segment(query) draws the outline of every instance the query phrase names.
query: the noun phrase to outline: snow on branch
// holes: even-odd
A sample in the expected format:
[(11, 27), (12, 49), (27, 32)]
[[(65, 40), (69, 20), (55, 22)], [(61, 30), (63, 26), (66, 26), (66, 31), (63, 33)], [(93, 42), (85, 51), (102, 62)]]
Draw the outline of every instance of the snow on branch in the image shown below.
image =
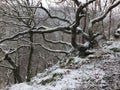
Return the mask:
[(69, 54), (70, 52), (71, 51), (59, 50), (55, 50), (48, 48), (43, 45), (39, 43), (31, 43), (34, 45), (38, 45), (42, 47), (44, 49), (50, 52), (54, 53), (58, 53)]
[(0, 63), (4, 61), (5, 60), (7, 60), (10, 64), (12, 67), (9, 67), (4, 65), (0, 65), (0, 67), (8, 68), (9, 69), (14, 70), (17, 66), (13, 60), (9, 57), (9, 55), (14, 53), (18, 51), (20, 49), (24, 47), (31, 47), (28, 45), (22, 45), (24, 46), (19, 46), (18, 48), (11, 50), (7, 50), (9, 51), (4, 50), (1, 48), (0, 47), (1, 52), (5, 55), (1, 58), (0, 59)]
[(0, 39), (0, 43), (11, 40), (18, 37), (18, 36), (27, 34), (27, 32), (28, 34), (30, 30), (25, 30), (27, 31), (20, 32), (10, 37), (5, 38), (1, 40)]
[(5, 50), (2, 48), (0, 48), (0, 52), (1, 52), (5, 55), (3, 56), (8, 55), (15, 53), (20, 49), (26, 47), (30, 47), (30, 45), (22, 45), (14, 49), (9, 50)]
[(15, 53), (20, 49), (26, 47), (30, 47), (30, 45), (22, 45), (20, 46), (15, 49), (14, 49), (7, 54), (11, 54)]
[(70, 24), (70, 21), (56, 16), (51, 15), (49, 11), (45, 8), (42, 6), (42, 3), (41, 4), (41, 6), (25, 6), (21, 5), (22, 7), (29, 8), (39, 8), (45, 11), (49, 17), (53, 19), (57, 19), (68, 23)]
[(87, 7), (87, 6), (97, 0), (89, 0), (89, 1), (83, 4), (82, 7), (83, 8)]
[(85, 17), (85, 13), (84, 13), (83, 9), (89, 5), (90, 4), (94, 2), (96, 0), (91, 0), (83, 4), (80, 4), (76, 12), (75, 18), (75, 22), (72, 27), (72, 28), (76, 29), (75, 28), (79, 26), (80, 22), (80, 19), (81, 21), (82, 17)]
[(61, 27), (47, 28), (45, 29), (40, 27), (36, 28), (34, 27), (30, 29), (22, 32), (20, 32), (10, 37), (5, 38), (1, 40), (0, 39), (0, 43), (14, 39), (18, 37), (19, 36), (20, 36), (30, 33), (37, 33), (41, 34), (46, 33), (50, 33), (58, 31), (60, 31), (64, 32), (66, 30), (70, 30), (70, 28), (68, 27)]
[(89, 28), (91, 28), (95, 23), (100, 21), (104, 19), (110, 11), (118, 5), (120, 4), (120, 1), (117, 1), (117, 2), (109, 6), (102, 15), (91, 20), (89, 24)]
[(63, 44), (71, 47), (71, 44), (67, 42), (61, 41), (57, 41), (49, 40), (44, 36), (46, 35), (42, 34), (44, 40), (47, 42), (54, 44)]
[(89, 37), (89, 35), (83, 31), (80, 27), (78, 27), (76, 28), (79, 33), (82, 34), (83, 38), (84, 37), (87, 41)]
[(53, 16), (49, 13), (47, 9), (43, 7), (40, 8), (42, 9), (47, 13), (49, 17), (53, 19), (57, 19), (68, 23), (70, 24), (70, 21), (56, 16)]
[(38, 26), (38, 28), (34, 28), (38, 30), (32, 30), (33, 33), (40, 33), (41, 34), (46, 33), (50, 33), (58, 31), (60, 31), (64, 32), (66, 30), (70, 30), (70, 27), (62, 27), (58, 26), (60, 27), (48, 28), (41, 30), (40, 31)]
[(81, 2), (80, 2), (77, 0), (71, 0), (75, 2), (74, 3), (78, 6), (79, 6)]
[(18, 26), (23, 27), (28, 27), (25, 25), (16, 23), (12, 21), (7, 21), (0, 19), (0, 22), (3, 23), (10, 25)]

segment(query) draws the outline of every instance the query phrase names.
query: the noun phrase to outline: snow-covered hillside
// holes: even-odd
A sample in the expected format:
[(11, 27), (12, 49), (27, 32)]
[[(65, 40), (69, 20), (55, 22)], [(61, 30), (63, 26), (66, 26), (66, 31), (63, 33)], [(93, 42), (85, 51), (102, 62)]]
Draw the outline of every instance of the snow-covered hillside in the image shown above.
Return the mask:
[(18, 84), (12, 85), (13, 86), (9, 87), (9, 90), (120, 90), (120, 41), (110, 41), (106, 43), (105, 43), (101, 49), (97, 49), (91, 50), (95, 52), (93, 55), (89, 55), (88, 57), (84, 58), (76, 57), (71, 57), (69, 56), (65, 59), (53, 66), (47, 69), (42, 73), (40, 73), (36, 76), (32, 78), (31, 82), (27, 83), (26, 82)]

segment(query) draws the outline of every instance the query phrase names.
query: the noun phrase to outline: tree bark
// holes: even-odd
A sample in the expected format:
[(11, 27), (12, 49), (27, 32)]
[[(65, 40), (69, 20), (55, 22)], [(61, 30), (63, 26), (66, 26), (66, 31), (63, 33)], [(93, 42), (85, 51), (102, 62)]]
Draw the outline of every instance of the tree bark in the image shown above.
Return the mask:
[(34, 33), (30, 32), (30, 40), (31, 44), (30, 46), (30, 50), (28, 62), (27, 66), (28, 64), (27, 69), (27, 77), (26, 81), (29, 82), (31, 79), (31, 69), (32, 63), (32, 59), (33, 55), (32, 57), (33, 53), (33, 48), (34, 50), (33, 46), (32, 42), (33, 44), (33, 34)]
[(15, 81), (13, 82), (18, 83), (16, 82), (20, 83), (23, 82), (21, 76), (20, 75), (20, 71), (19, 66), (17, 66), (13, 60), (7, 55), (5, 56), (5, 60), (7, 60), (13, 68), (12, 71), (13, 69), (13, 73)]

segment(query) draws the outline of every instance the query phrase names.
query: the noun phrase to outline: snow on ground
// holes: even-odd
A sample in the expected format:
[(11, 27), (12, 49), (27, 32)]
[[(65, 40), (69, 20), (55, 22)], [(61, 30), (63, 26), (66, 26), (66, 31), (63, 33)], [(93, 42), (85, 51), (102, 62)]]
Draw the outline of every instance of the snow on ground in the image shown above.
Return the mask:
[[(103, 79), (105, 76), (108, 71), (109, 73), (109, 68), (106, 68), (110, 66), (110, 64), (117, 63), (115, 62), (119, 61), (118, 58), (120, 57), (115, 58), (113, 54), (114, 52), (112, 54), (110, 53), (106, 55), (112, 56), (108, 59), (99, 57), (90, 59), (88, 57), (84, 58), (76, 57), (68, 57), (68, 59), (64, 62), (61, 64), (59, 63), (48, 69), (42, 73), (40, 73), (36, 76), (32, 78), (31, 82), (27, 83), (26, 82), (19, 84), (12, 85), (9, 89), (10, 90), (98, 90), (99, 87), (99, 90), (104, 90), (106, 89), (102, 89), (107, 87), (109, 83), (105, 80)], [(112, 42), (107, 48), (106, 45), (103, 49), (103, 52), (105, 52), (105, 48), (107, 50), (113, 48), (119, 48), (120, 46), (120, 42), (116, 41), (117, 42)], [(114, 73), (114, 67), (112, 67), (113, 71), (113, 75)], [(105, 64), (109, 62), (109, 65)], [(116, 67), (119, 69), (119, 66)], [(119, 73), (120, 73), (120, 72), (116, 71), (118, 70), (115, 71)], [(115, 90), (113, 89), (108, 89), (111, 90)], [(94, 88), (96, 87), (97, 89)], [(117, 61), (115, 61), (116, 59)]]
[(120, 41), (107, 41), (105, 46), (103, 47), (106, 48), (110, 49), (113, 48), (120, 48)]
[[(50, 74), (42, 78), (39, 77), (39, 75), (33, 78), (32, 82), (31, 80), (32, 84), (33, 85), (26, 84), (28, 83), (23, 83), (14, 85), (9, 89), (11, 90), (61, 90), (70, 89), (70, 90), (78, 88), (83, 85), (83, 84), (86, 83), (88, 83), (83, 81), (85, 81), (86, 81), (92, 78), (97, 80), (101, 80), (99, 79), (103, 78), (104, 74), (105, 74), (102, 70), (98, 68), (94, 68), (94, 64), (90, 64), (92, 65), (83, 65), (81, 68), (77, 69), (64, 69), (66, 68), (62, 69), (58, 68), (50, 73)], [(57, 78), (57, 80), (55, 81), (53, 81), (45, 85), (41, 85), (40, 82), (43, 80), (49, 79), (54, 73), (62, 74), (62, 76)], [(84, 59), (79, 58), (78, 60), (78, 57), (75, 57), (75, 61), (78, 62), (84, 60)], [(83, 82), (84, 82), (84, 83), (81, 83)]]

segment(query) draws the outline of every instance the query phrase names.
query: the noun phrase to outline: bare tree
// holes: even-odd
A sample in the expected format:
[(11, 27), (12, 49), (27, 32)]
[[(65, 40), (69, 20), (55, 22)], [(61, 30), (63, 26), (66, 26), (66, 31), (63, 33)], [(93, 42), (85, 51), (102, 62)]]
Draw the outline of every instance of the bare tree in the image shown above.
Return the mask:
[[(2, 4), (0, 7), (0, 14), (2, 18), (1, 17), (0, 22), (8, 25), (13, 27), (17, 27), (17, 31), (15, 28), (15, 32), (11, 35), (9, 37), (5, 37), (0, 40), (0, 43), (8, 42), (8, 41), (12, 42), (14, 40), (18, 41), (17, 40), (21, 41), (20, 46), (21, 47), (16, 47), (12, 50), (8, 50), (6, 51), (1, 48), (2, 52), (4, 52), (4, 58), (1, 59), (1, 62), (5, 61), (5, 60), (9, 62), (9, 64), (13, 67), (7, 67), (13, 70), (14, 76), (16, 78), (17, 82), (21, 82), (23, 81), (20, 75), (19, 68), (13, 60), (11, 56), (15, 53), (20, 49), (25, 47), (29, 48), (28, 64), (26, 65), (27, 67), (27, 75), (26, 73), (27, 78), (26, 81), (30, 81), (31, 77), (31, 72), (32, 64), (30, 63), (35, 62), (31, 59), (35, 56), (33, 54), (35, 49), (34, 48), (34, 47), (39, 46), (48, 51), (54, 53), (59, 53), (68, 55), (68, 54), (76, 52), (79, 52), (79, 56), (85, 56), (91, 53), (86, 51), (95, 46), (93, 45), (97, 43), (95, 39), (96, 37), (100, 35), (100, 33), (99, 32), (95, 32), (93, 31), (94, 25), (98, 22), (102, 21), (108, 14), (113, 8), (117, 7), (120, 3), (120, 1), (118, 0), (117, 0), (108, 6), (104, 11), (101, 15), (91, 18), (90, 19), (88, 23), (82, 29), (81, 24), (80, 20), (81, 21), (84, 17), (85, 18), (89, 17), (88, 10), (85, 11), (85, 9), (93, 3), (99, 1), (97, 0), (85, 0), (88, 2), (84, 3), (83, 3), (77, 0), (62, 0), (59, 2), (54, 2), (60, 5), (64, 3), (67, 7), (67, 4), (65, 3), (69, 2), (69, 8), (74, 8), (74, 14), (72, 11), (73, 16), (72, 19), (68, 18), (67, 15), (66, 11), (59, 11), (64, 15), (62, 16), (58, 15), (58, 16), (50, 12), (54, 12), (54, 10), (52, 8), (51, 10), (43, 6), (42, 2), (38, 0), (36, 4), (34, 1), (35, 0), (5, 0), (0, 3)], [(50, 34), (54, 32), (58, 32), (58, 33), (62, 32), (66, 34), (70, 35), (71, 41), (70, 43), (68, 42), (56, 40), (57, 41), (47, 39), (46, 36), (46, 34)], [(34, 40), (35, 35), (41, 35), (44, 41), (48, 43), (66, 45), (67, 47), (71, 47), (71, 49), (69, 50), (58, 50), (47, 47), (44, 43), (40, 42), (36, 42), (36, 40)], [(48, 20), (48, 18), (52, 20), (56, 21), (54, 26), (44, 25), (43, 26), (40, 22), (40, 20), (44, 18), (43, 22)], [(81, 35), (84, 39), (85, 40), (84, 43), (79, 43), (78, 45), (77, 36), (77, 35)], [(39, 13), (44, 15), (40, 15), (42, 16), (36, 15)], [(47, 18), (43, 16), (45, 15), (48, 17)], [(88, 30), (83, 30), (86, 28)], [(8, 18), (7, 20), (4, 18)], [(60, 9), (62, 8), (60, 7), (59, 7)], [(74, 5), (73, 7), (71, 6)], [(41, 10), (43, 11), (38, 11)], [(52, 23), (54, 22), (49, 22)], [(7, 66), (2, 66), (5, 67)]]

